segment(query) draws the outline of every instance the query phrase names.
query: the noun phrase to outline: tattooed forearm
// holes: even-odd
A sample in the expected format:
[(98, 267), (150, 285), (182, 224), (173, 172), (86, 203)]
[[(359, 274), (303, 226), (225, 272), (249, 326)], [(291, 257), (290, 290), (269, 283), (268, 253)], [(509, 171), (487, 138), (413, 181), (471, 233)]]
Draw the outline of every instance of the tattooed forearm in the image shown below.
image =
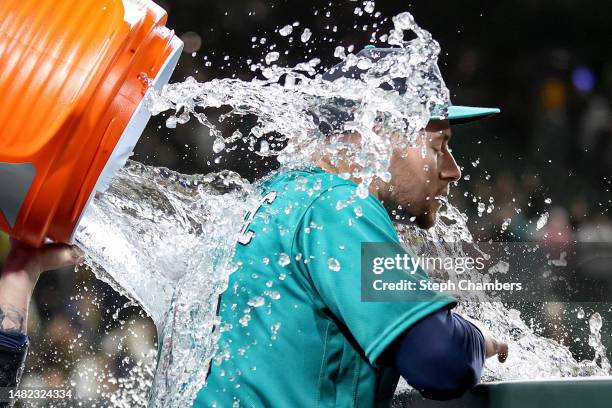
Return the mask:
[(26, 311), (7, 305), (0, 305), (0, 330), (7, 332), (21, 333), (25, 333), (26, 329), (25, 325), (26, 319)]

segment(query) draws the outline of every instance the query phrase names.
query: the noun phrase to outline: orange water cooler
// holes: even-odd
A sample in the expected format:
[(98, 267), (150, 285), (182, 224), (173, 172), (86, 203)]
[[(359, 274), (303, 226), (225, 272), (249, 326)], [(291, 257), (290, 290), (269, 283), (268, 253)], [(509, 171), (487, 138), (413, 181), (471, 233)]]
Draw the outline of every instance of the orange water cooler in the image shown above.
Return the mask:
[(164, 10), (149, 0), (0, 0), (0, 229), (12, 236), (33, 246), (39, 246), (48, 239), (61, 242), (71, 242), (82, 215), (96, 192), (104, 191), (118, 169), (123, 167), (151, 116), (143, 104), (143, 97), (150, 86), (160, 88), (167, 83), (180, 55), (183, 44), (165, 25), (167, 16)]

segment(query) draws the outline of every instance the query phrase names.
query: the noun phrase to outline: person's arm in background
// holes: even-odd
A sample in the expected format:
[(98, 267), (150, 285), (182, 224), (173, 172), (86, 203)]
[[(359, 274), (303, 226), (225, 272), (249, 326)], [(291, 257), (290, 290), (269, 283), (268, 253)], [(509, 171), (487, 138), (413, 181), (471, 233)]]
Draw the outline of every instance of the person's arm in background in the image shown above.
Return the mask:
[(41, 273), (45, 271), (74, 265), (79, 262), (81, 256), (76, 248), (61, 244), (54, 244), (46, 245), (38, 249), (31, 248), (15, 240), (11, 240), (11, 250), (5, 261), (0, 277), (0, 387), (17, 387), (21, 377), (28, 348), (28, 338), (26, 333), (28, 306), (35, 286)]
[(460, 397), (479, 382), (485, 359), (497, 355), (500, 362), (505, 361), (508, 351), (507, 344), (493, 338), (490, 334), (448, 309), (444, 309), (426, 317), (411, 327), (399, 337), (389, 350), (393, 363), (405, 380), (427, 399), (446, 400)]

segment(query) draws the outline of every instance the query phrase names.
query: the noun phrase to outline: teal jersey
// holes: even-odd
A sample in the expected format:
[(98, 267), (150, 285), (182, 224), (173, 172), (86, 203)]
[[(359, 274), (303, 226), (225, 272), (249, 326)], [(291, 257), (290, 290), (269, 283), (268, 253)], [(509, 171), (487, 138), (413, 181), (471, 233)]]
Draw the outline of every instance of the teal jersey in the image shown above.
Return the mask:
[(382, 364), (378, 359), (393, 341), (418, 320), (453, 303), (453, 299), (432, 291), (426, 302), (361, 302), (361, 242), (400, 242), (386, 210), (373, 195), (361, 200), (356, 195), (356, 184), (316, 168), (280, 172), (263, 185), (265, 198), (236, 247), (237, 270), (230, 276), (228, 287), (221, 297), (219, 306), (220, 324), (219, 350), (211, 365), (206, 384), (198, 394), (193, 407), (363, 407), (390, 406), (400, 374), (393, 368)]

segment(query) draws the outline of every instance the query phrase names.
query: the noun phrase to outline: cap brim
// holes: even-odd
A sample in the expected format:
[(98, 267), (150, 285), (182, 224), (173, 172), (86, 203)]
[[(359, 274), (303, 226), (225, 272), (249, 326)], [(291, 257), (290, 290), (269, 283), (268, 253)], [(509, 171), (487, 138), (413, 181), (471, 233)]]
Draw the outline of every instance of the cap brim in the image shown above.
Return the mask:
[(431, 120), (440, 120), (447, 119), (454, 125), (466, 123), (481, 119), (495, 114), (500, 113), (500, 109), (496, 108), (477, 107), (461, 106), (453, 105), (448, 108), (448, 116), (444, 118), (439, 116), (433, 116)]

